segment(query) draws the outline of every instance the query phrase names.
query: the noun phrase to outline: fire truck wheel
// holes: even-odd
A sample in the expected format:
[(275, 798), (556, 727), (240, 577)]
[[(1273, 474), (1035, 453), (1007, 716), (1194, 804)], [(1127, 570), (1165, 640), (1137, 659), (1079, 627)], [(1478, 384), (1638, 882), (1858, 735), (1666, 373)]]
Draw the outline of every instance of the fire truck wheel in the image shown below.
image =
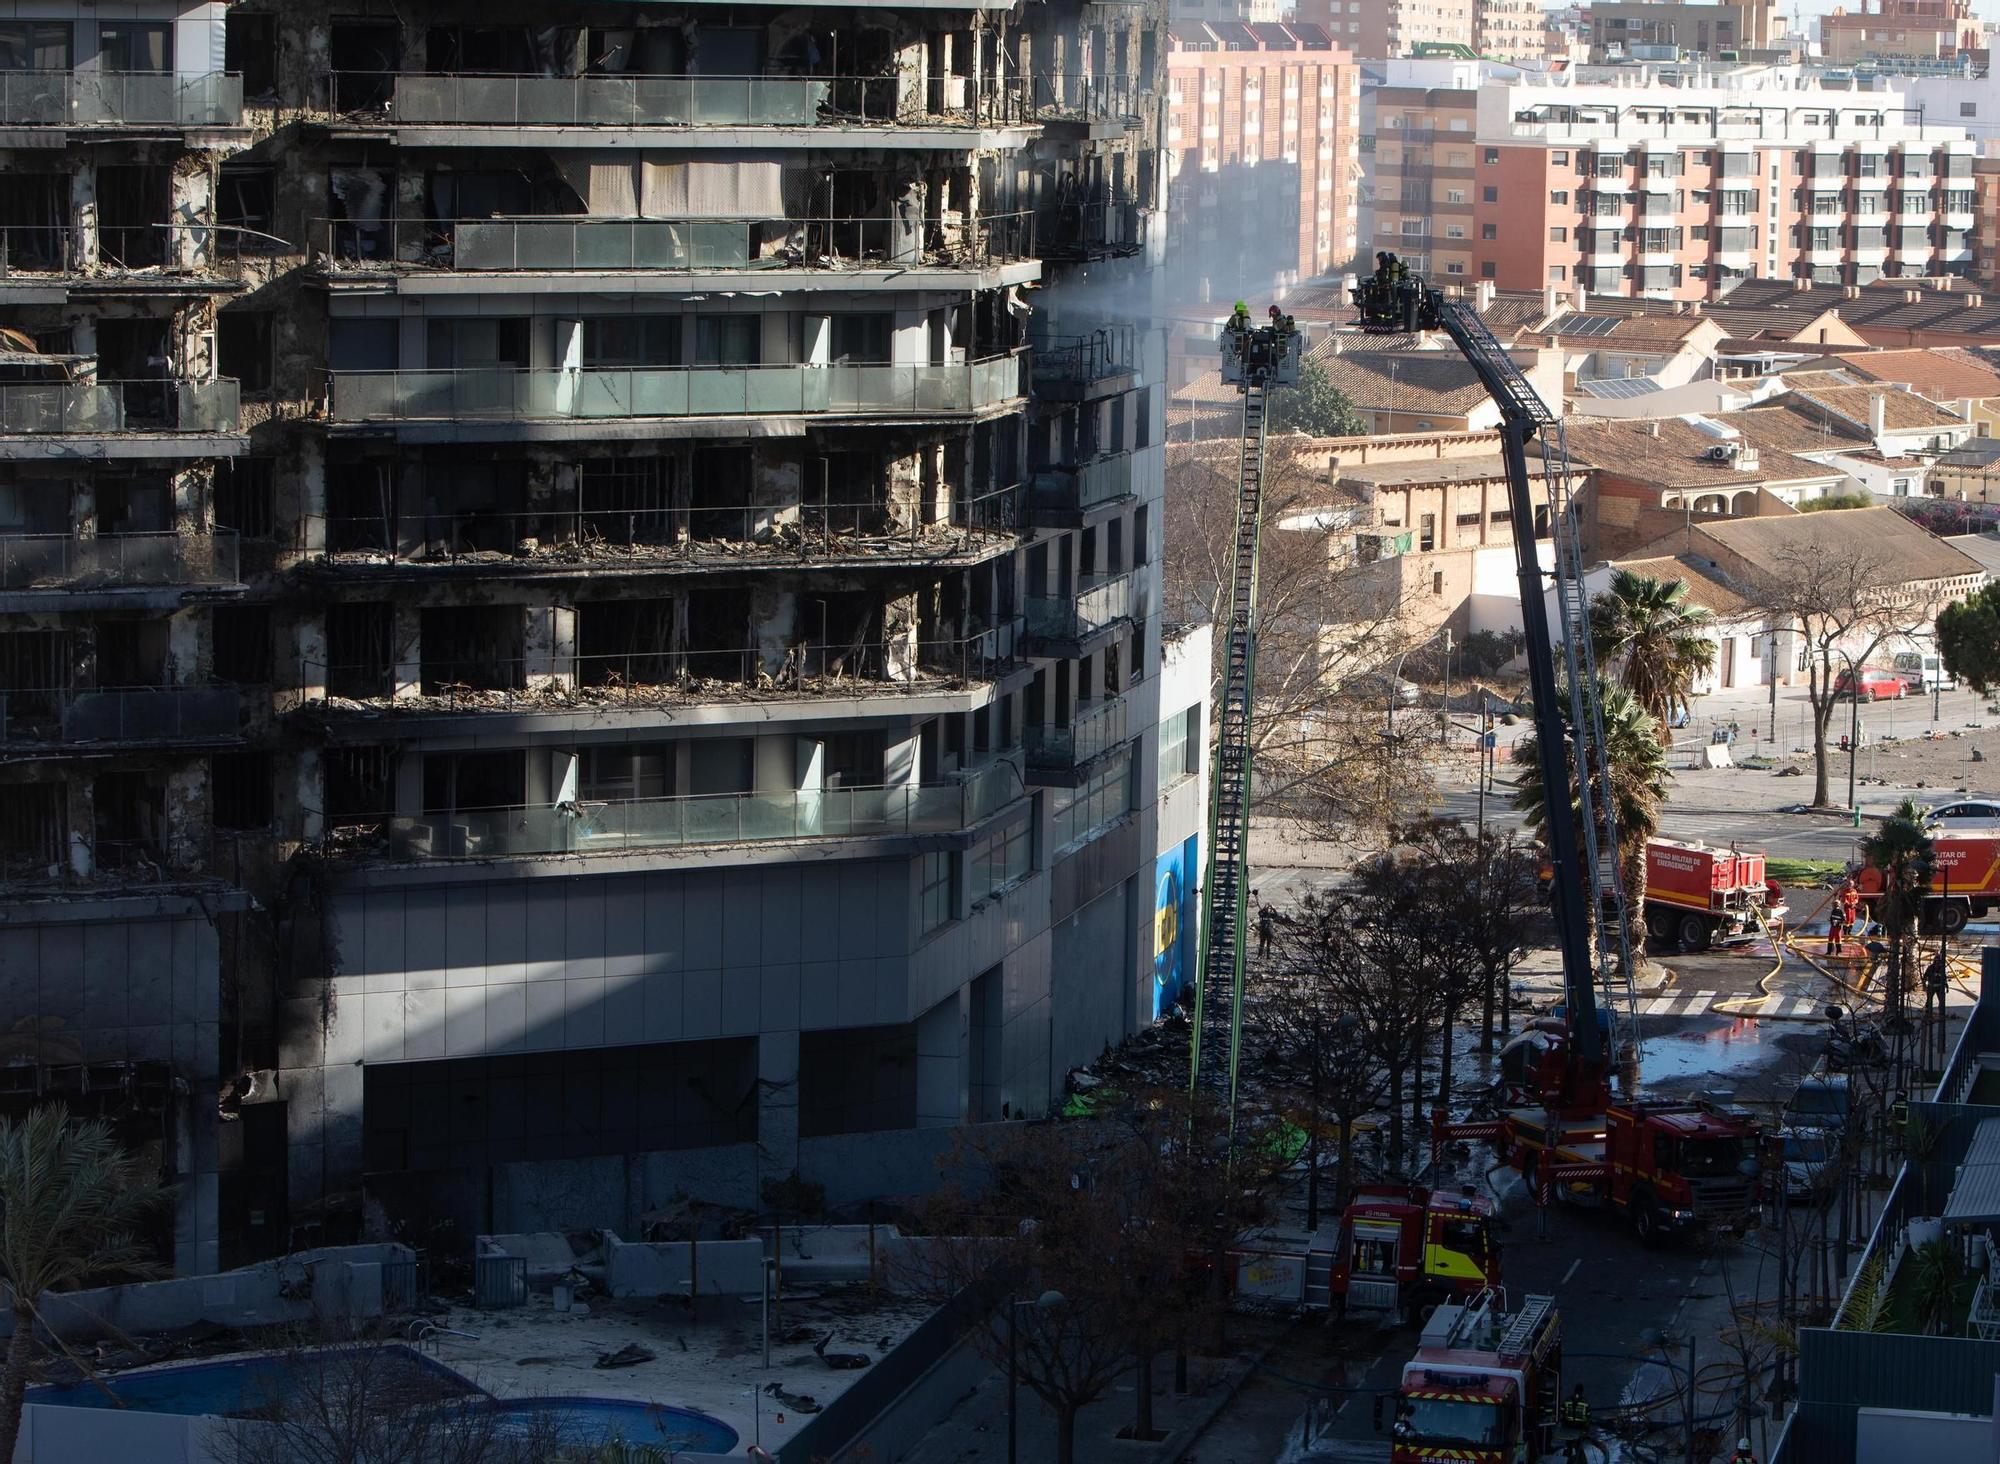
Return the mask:
[(1673, 918), (1671, 912), (1648, 907), (1645, 919), (1648, 932), (1655, 938), (1663, 941), (1669, 939), (1673, 932)]
[(1649, 1190), (1639, 1190), (1634, 1193), (1629, 1203), (1631, 1218), (1635, 1232), (1642, 1244), (1652, 1246), (1660, 1244), (1664, 1237), (1664, 1225), (1657, 1200)]
[(1694, 914), (1687, 914), (1682, 917), (1679, 923), (1680, 944), (1685, 952), (1699, 952), (1707, 950), (1712, 943), (1713, 927), (1706, 917)]
[(1539, 1204), (1538, 1171), (1538, 1156), (1529, 1153), (1523, 1158), (1520, 1171), (1531, 1204)]
[(1938, 924), (1945, 935), (1957, 935), (1964, 931), (1970, 920), (1969, 906), (1964, 901), (1950, 900), (1942, 903), (1938, 913)]

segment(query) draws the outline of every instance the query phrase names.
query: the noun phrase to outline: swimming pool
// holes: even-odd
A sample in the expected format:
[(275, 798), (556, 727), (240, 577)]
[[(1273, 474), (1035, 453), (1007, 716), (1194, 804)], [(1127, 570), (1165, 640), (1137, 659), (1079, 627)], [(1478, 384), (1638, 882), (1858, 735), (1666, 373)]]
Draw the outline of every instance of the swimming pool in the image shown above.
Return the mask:
[(739, 1441), (738, 1432), (713, 1417), (684, 1408), (599, 1398), (563, 1396), (525, 1400), (498, 1400), (493, 1406), (504, 1419), (503, 1427), (510, 1433), (527, 1434), (541, 1418), (554, 1417), (554, 1428), (563, 1443), (581, 1445), (605, 1444), (617, 1441), (632, 1445), (648, 1445), (681, 1451), (722, 1454), (732, 1451)]
[[(456, 1372), (406, 1347), (391, 1345), (353, 1367), (366, 1367), (369, 1389), (409, 1396), (414, 1407), (457, 1399), (493, 1410), (505, 1432), (525, 1437), (538, 1427), (552, 1428), (564, 1443), (587, 1446), (620, 1442), (692, 1452), (728, 1453), (738, 1445), (738, 1432), (707, 1414), (661, 1404), (577, 1396), (518, 1399), (495, 1399)], [(302, 1363), (298, 1357), (274, 1354), (149, 1369), (106, 1378), (102, 1387), (89, 1383), (41, 1386), (27, 1390), (26, 1403), (185, 1416), (256, 1417), (281, 1408), (302, 1386)]]

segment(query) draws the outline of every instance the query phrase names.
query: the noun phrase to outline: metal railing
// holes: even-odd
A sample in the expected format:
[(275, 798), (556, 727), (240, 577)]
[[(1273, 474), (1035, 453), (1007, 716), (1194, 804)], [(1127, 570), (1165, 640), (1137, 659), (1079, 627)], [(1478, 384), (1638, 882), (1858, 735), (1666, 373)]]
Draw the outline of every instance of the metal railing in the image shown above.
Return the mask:
[(1081, 386), (1138, 369), (1138, 335), (1135, 326), (1106, 326), (1087, 334), (1033, 339), (1033, 378), (1038, 389)]
[(962, 832), (1027, 794), (1016, 766), (1000, 761), (969, 780), (945, 784), (717, 794), (616, 801), (581, 800), (556, 806), (520, 805), (426, 814), (385, 816), (377, 825), (387, 836), (389, 858), (403, 860), (487, 858), (514, 855), (583, 854), (827, 838), (887, 837)]
[(323, 685), (329, 697), (380, 702), (395, 700), (399, 677), (409, 677), (408, 696), (413, 711), (559, 711), (573, 707), (596, 711), (608, 706), (650, 706), (703, 691), (716, 682), (753, 687), (772, 694), (887, 695), (936, 691), (939, 681), (976, 681), (996, 676), (1016, 663), (1025, 633), (1024, 617), (1012, 617), (962, 638), (931, 641), (862, 640), (763, 644), (548, 658), (492, 657), (464, 661), (423, 659), (401, 672), (380, 662), (301, 666), (302, 686)]
[(232, 127), (242, 124), (243, 93), (240, 75), (219, 72), (191, 74), (102, 71), (0, 71), (0, 124), (29, 127), (165, 126)]
[(1027, 95), (1030, 114), (1037, 121), (1085, 120), (1094, 121), (1139, 120), (1143, 115), (1145, 89), (1139, 79), (1129, 76), (1104, 77), (1088, 74), (1071, 74), (1057, 76), (1037, 75), (1030, 78)]
[(239, 582), (238, 538), (232, 530), (217, 530), (208, 533), (184, 535), (170, 532), (111, 534), (81, 539), (72, 534), (0, 534), (0, 591), (43, 589), (81, 590), (97, 585), (119, 588), (232, 585)]
[(1120, 620), (1142, 616), (1146, 608), (1148, 578), (1146, 565), (1115, 576), (1080, 576), (1074, 595), (1032, 596), (1027, 601), (1027, 629), (1031, 636), (1058, 639), (1076, 639), (1106, 628)]
[(335, 421), (485, 418), (508, 420), (577, 419), (814, 413), (920, 414), (971, 411), (1025, 396), (1021, 352), (951, 365), (713, 365), (578, 369), (506, 368), (329, 372), (329, 417)]
[(1079, 703), (1069, 724), (1026, 728), (1025, 743), (1029, 763), (1036, 766), (1071, 767), (1096, 757), (1129, 739), (1127, 698), (1120, 696)]
[(233, 432), (240, 429), (240, 396), (236, 380), (220, 378), (203, 383), (167, 379), (85, 382), (17, 382), (0, 384), (0, 434), (83, 434), (164, 431), (189, 432)]
[(0, 226), (0, 279), (14, 274), (77, 273), (94, 267), (102, 271), (135, 270), (168, 265), (196, 269), (289, 248), (284, 240), (242, 227), (210, 224), (167, 223), (145, 226)]
[(1058, 466), (1037, 470), (1034, 477), (1034, 502), (1037, 507), (1080, 512), (1132, 494), (1132, 454), (1125, 450), (1100, 456), (1074, 466)]
[(1118, 199), (1086, 202), (1060, 202), (1051, 206), (1038, 234), (1041, 258), (1062, 263), (1134, 256), (1145, 246), (1144, 211), (1136, 200)]
[(1017, 124), (1031, 119), (1030, 93), (1019, 78), (943, 76), (657, 75), (591, 75), (555, 78), (540, 75), (329, 72), (322, 95), (336, 112), (373, 114), (398, 125), (605, 126), (617, 127), (935, 125), (966, 126)]
[(233, 737), (239, 734), (241, 697), (236, 687), (188, 687), (0, 690), (0, 743), (19, 743), (203, 739)]
[(800, 558), (893, 554), (901, 549), (929, 556), (1020, 531), (1022, 488), (1012, 486), (973, 497), (953, 495), (947, 517), (939, 518), (933, 505), (885, 503), (881, 498), (839, 502), (810, 495), (800, 503), (687, 504), (647, 507), (549, 509), (531, 512), (464, 511), (312, 517), (301, 528), (300, 553), (314, 539), (323, 547), (309, 552), (327, 555), (359, 554), (408, 562), (502, 554), (517, 566), (523, 553), (600, 549), (679, 562), (719, 553), (740, 558), (742, 546), (757, 545)]
[(321, 220), (317, 223), (332, 267), (388, 265), (466, 272), (517, 270), (578, 271), (762, 269), (872, 263), (968, 267), (1035, 258), (1035, 214), (1021, 212), (960, 220), (927, 218), (677, 219), (576, 216), (443, 220), (439, 219)]

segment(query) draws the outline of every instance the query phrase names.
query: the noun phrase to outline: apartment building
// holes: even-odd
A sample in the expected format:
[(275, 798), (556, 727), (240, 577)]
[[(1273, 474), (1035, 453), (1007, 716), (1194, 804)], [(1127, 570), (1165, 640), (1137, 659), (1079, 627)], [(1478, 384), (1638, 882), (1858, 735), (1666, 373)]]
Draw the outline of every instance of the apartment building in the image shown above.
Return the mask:
[(1517, 72), (1480, 61), (1408, 60), (1387, 63), (1381, 83), (1372, 90), (1374, 250), (1394, 251), (1415, 272), (1444, 280), (1478, 279), (1473, 245), (1479, 229), (1475, 219), (1477, 95), (1482, 84)]
[(1173, 27), (1168, 64), (1167, 162), (1169, 173), (1168, 225), (1175, 244), (1167, 286), (1176, 300), (1199, 302), (1272, 292), (1346, 265), (1359, 250), (1360, 70), (1352, 55), (1317, 24), (1179, 23)]
[(1859, 8), (1851, 12), (1841, 5), (1819, 19), (1822, 56), (1835, 65), (1899, 60), (1942, 61), (1983, 49), (1982, 26), (1971, 0), (1859, 0)]
[(1519, 63), (1536, 63), (1543, 59), (1547, 50), (1546, 14), (1537, 0), (1475, 0), (1473, 49), (1481, 56)]
[(1370, 0), (1298, 0), (1293, 17), (1299, 21), (1321, 25), (1359, 60), (1378, 61), (1410, 56), (1420, 44), (1471, 47), (1475, 41), (1478, 0)]
[(1711, 0), (1707, 3), (1687, 3), (1683, 0), (1593, 0), (1581, 24), (1593, 61), (1619, 61), (1664, 51), (1686, 57), (1717, 61), (1749, 60), (1786, 48), (1786, 21), (1775, 0)]
[[(1754, 277), (1862, 286), (1880, 278), (1968, 274), (1973, 266), (1974, 145), (1957, 126), (1925, 121), (1895, 91), (1855, 92), (1825, 89), (1809, 77), (1774, 68), (1658, 77), (1641, 68), (1620, 81), (1564, 83), (1524, 79), (1487, 82), (1477, 93), (1475, 138), (1453, 150), (1471, 159), (1473, 177), (1436, 179), (1431, 192), (1459, 212), (1442, 222), (1465, 228), (1465, 202), (1471, 203), (1470, 249), (1451, 253), (1473, 275), (1512, 290), (1577, 283), (1593, 294), (1698, 300)], [(1423, 217), (1406, 205), (1395, 226), (1430, 230)], [(1391, 135), (1386, 114), (1378, 131), (1378, 152)], [(1386, 227), (1378, 188), (1378, 240)]]
[(1161, 249), (1163, 4), (876, 7), (400, 7), (136, 0), (116, 22), (79, 3), (0, 24), (5, 158), (0, 409), (1, 1017), (17, 1038), (8, 1102), (54, 1092), (112, 1111), (180, 1186), (176, 1260), (193, 1272), (357, 1233), (604, 1223), (683, 1195), (754, 1208), (773, 1182), (819, 1186), (832, 1203), (917, 1185), (954, 1125), (1045, 1113), (1066, 1072), (1171, 1005), (1183, 970), (1155, 904), (1196, 888), (1207, 652), (1202, 636), (1166, 635), (1157, 614), (1164, 347), (1129, 321)]

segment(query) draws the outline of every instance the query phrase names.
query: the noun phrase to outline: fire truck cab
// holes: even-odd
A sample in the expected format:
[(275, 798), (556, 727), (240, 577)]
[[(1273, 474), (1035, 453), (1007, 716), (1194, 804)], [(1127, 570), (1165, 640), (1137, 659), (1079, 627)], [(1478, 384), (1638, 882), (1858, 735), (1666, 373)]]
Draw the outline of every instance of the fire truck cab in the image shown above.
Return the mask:
[(1559, 1316), (1553, 1296), (1527, 1296), (1518, 1312), (1506, 1313), (1504, 1295), (1489, 1291), (1460, 1303), (1440, 1306), (1426, 1325), (1417, 1352), (1402, 1371), (1391, 1432), (1391, 1464), (1456, 1458), (1531, 1464), (1553, 1449), (1561, 1399), (1562, 1354)]
[(1411, 1185), (1360, 1186), (1342, 1218), (1331, 1272), (1331, 1293), (1336, 1311), (1354, 1307), (1400, 1314), (1419, 1304), (1456, 1295), (1473, 1295), (1500, 1280), (1499, 1248), (1493, 1236), (1493, 1202), (1469, 1191), (1454, 1193)]

